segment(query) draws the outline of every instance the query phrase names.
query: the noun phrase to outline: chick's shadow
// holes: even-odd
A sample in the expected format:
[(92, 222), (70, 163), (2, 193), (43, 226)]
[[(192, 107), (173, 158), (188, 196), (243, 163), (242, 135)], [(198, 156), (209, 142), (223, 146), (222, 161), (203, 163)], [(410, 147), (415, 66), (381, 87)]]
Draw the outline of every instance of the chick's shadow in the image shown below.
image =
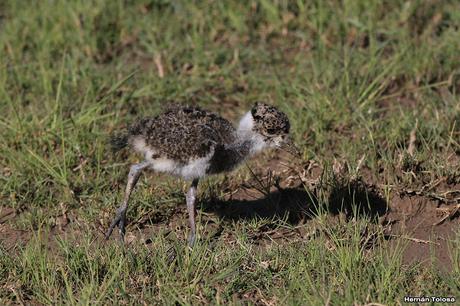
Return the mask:
[(263, 195), (259, 198), (237, 199), (224, 200), (215, 198), (211, 198), (201, 203), (201, 211), (214, 213), (222, 219), (227, 221), (250, 220), (265, 218), (282, 219), (286, 222), (292, 225), (296, 225), (305, 221), (313, 218), (323, 211), (336, 215), (343, 213), (349, 219), (353, 217), (363, 218), (364, 217), (369, 218), (372, 222), (377, 222), (378, 217), (385, 215), (389, 210), (387, 203), (379, 194), (375, 189), (368, 187), (360, 181), (343, 185), (334, 186), (327, 197), (327, 201), (318, 201), (317, 190), (308, 190), (302, 186), (294, 188), (281, 188), (268, 194)]
[(280, 189), (265, 195), (261, 195), (261, 198), (237, 199), (224, 200), (213, 198), (201, 203), (201, 209), (205, 212), (209, 212), (214, 213), (224, 220), (233, 221), (242, 219), (247, 220), (252, 220), (262, 218), (275, 218), (284, 219), (289, 223), (294, 225), (299, 223), (303, 220), (312, 218), (316, 202), (314, 195), (310, 194), (304, 188), (289, 188), (285, 189)]

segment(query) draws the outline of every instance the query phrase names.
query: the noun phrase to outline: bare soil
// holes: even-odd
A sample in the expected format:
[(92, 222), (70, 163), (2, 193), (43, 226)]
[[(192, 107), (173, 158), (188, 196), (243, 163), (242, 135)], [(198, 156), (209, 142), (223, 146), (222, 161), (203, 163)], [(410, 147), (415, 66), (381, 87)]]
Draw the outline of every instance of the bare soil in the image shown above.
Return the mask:
[[(308, 239), (316, 232), (307, 226), (320, 208), (317, 201), (322, 195), (318, 193), (323, 168), (311, 161), (301, 166), (302, 172), (289, 165), (288, 156), (282, 155), (256, 161), (250, 166), (254, 174), (252, 178), (240, 184), (231, 179), (227, 194), (224, 198), (207, 198), (200, 201), (200, 224), (202, 224), (202, 234), (212, 239), (225, 239), (229, 244), (236, 243), (231, 231), (223, 228), (222, 223), (227, 224), (240, 219), (265, 218), (282, 217), (292, 228), (274, 228), (268, 225), (247, 234), (256, 244), (277, 243), (287, 243)], [(322, 207), (329, 210), (331, 226), (338, 222), (339, 218), (350, 218), (353, 213), (353, 205), (360, 207), (357, 214), (370, 216), (375, 222), (384, 225), (386, 237), (395, 244), (402, 240), (407, 243), (403, 256), (404, 264), (419, 263), (423, 265), (429, 263), (434, 258), (436, 266), (449, 271), (451, 264), (448, 252), (449, 241), (460, 226), (460, 204), (444, 203), (431, 197), (403, 191), (392, 191), (388, 202), (382, 197), (382, 192), (363, 169), (363, 175), (345, 183), (339, 182), (329, 190), (328, 196), (329, 207)], [(137, 240), (149, 244), (152, 238), (160, 233), (166, 237), (172, 234), (185, 239), (187, 224), (187, 214), (185, 205), (180, 205), (166, 218), (147, 217), (147, 220), (141, 220), (134, 226), (128, 226), (127, 242), (131, 243)], [(15, 228), (14, 221), (20, 216), (14, 209), (3, 207), (0, 211), (0, 243), (10, 250), (29, 241), (33, 233)], [(78, 217), (69, 212), (67, 216), (60, 216), (58, 224), (49, 231), (49, 248), (57, 247), (54, 237), (73, 236), (88, 230), (78, 222)], [(92, 228), (96, 237), (103, 241), (103, 225)], [(441, 188), (449, 190), (460, 190), (459, 185), (444, 184)]]

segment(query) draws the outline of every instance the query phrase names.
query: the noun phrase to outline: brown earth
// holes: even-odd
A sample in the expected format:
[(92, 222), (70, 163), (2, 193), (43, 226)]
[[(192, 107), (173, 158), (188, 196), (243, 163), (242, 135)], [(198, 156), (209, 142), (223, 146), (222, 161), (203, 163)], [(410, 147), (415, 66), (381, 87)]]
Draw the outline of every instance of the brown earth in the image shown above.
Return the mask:
[(391, 230), (391, 234), (397, 236), (405, 237), (408, 243), (404, 253), (403, 258), (405, 263), (417, 263), (425, 264), (429, 263), (433, 256), (437, 266), (447, 269), (451, 266), (448, 244), (450, 239), (453, 239), (456, 232), (459, 228), (460, 222), (458, 215), (459, 209), (458, 205), (448, 205), (440, 204), (436, 201), (420, 196), (394, 196), (391, 200), (391, 211), (386, 218), (394, 223)]
[[(445, 204), (441, 200), (411, 191), (392, 191), (387, 201), (376, 183), (371, 182), (371, 176), (366, 175), (366, 169), (362, 169), (363, 175), (346, 180), (336, 180), (325, 194), (320, 191), (325, 188), (321, 182), (324, 173), (320, 165), (310, 161), (301, 165), (294, 165), (288, 155), (280, 154), (281, 157), (271, 156), (269, 163), (264, 158), (250, 164), (252, 175), (250, 179), (243, 179), (239, 184), (236, 178), (229, 181), (226, 187), (226, 195), (223, 199), (210, 197), (200, 201), (200, 223), (202, 227), (202, 234), (212, 239), (225, 239), (230, 245), (237, 242), (230, 229), (224, 229), (222, 224), (240, 219), (251, 219), (261, 217), (282, 217), (291, 227), (282, 228), (266, 225), (247, 234), (256, 244), (277, 243), (287, 243), (310, 239), (317, 231), (308, 225), (318, 209), (329, 209), (331, 226), (335, 226), (340, 218), (349, 219), (353, 217), (365, 215), (385, 227), (385, 234), (391, 244), (402, 240), (406, 243), (402, 261), (407, 264), (418, 263), (425, 265), (433, 259), (439, 268), (448, 270), (451, 266), (448, 250), (449, 240), (453, 238), (460, 225), (460, 203)], [(151, 238), (160, 233), (167, 238), (171, 234), (183, 239), (187, 229), (187, 215), (185, 205), (179, 205), (164, 218), (148, 216), (128, 227), (127, 240), (128, 244), (137, 240), (148, 244), (152, 242)], [(70, 211), (67, 215), (57, 217), (57, 224), (47, 233), (50, 248), (57, 247), (54, 237), (72, 236), (90, 230), (103, 241), (104, 224), (91, 226), (85, 225)], [(13, 224), (18, 215), (12, 208), (0, 208), (0, 243), (9, 251), (19, 244), (26, 244), (33, 235), (29, 232), (16, 229)], [(318, 207), (318, 199), (327, 197), (329, 207)], [(460, 185), (443, 185), (449, 190), (460, 190)], [(343, 172), (343, 167), (334, 165), (334, 171), (338, 173)], [(362, 207), (355, 211), (356, 206)]]

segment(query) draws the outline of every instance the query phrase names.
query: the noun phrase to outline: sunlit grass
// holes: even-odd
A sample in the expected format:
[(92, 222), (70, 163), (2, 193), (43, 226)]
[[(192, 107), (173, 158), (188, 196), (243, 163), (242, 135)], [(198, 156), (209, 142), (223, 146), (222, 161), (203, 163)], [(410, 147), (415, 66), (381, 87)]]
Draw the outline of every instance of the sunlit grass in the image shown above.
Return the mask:
[[(430, 268), (403, 265), (402, 256), (403, 242), (389, 247), (381, 225), (366, 216), (331, 222), (325, 209), (333, 180), (333, 160), (343, 161), (350, 176), (358, 176), (365, 167), (372, 184), (378, 185), (387, 202), (391, 193), (404, 188), (415, 190), (440, 179), (459, 185), (460, 120), (458, 43), (460, 39), (460, 11), (457, 1), (251, 1), (58, 1), (5, 1), (0, 4), (0, 199), (2, 208), (14, 209), (16, 216), (0, 226), (27, 234), (30, 240), (20, 242), (9, 236), (0, 246), (0, 301), (7, 303), (78, 304), (116, 304), (122, 301), (131, 304), (277, 304), (346, 305), (376, 302), (391, 305), (407, 294), (457, 295), (460, 299), (458, 236), (451, 242), (452, 271), (446, 273)], [(327, 170), (318, 192), (318, 208), (307, 223), (297, 225), (305, 231), (313, 229), (315, 235), (286, 240), (254, 239), (265, 228), (296, 231), (296, 226), (279, 217), (227, 220), (212, 217), (206, 226), (200, 224), (201, 240), (192, 251), (174, 231), (185, 234), (186, 226), (173, 218), (184, 201), (182, 181), (164, 176), (149, 175), (142, 177), (130, 204), (128, 232), (147, 234), (123, 249), (114, 241), (103, 242), (101, 238), (122, 195), (127, 168), (138, 157), (112, 154), (107, 146), (108, 135), (124, 127), (136, 117), (157, 114), (167, 102), (197, 104), (217, 112), (234, 121), (258, 99), (277, 105), (290, 116), (293, 137), (302, 151), (302, 161), (312, 160)], [(201, 199), (224, 198), (222, 189), (253, 175), (245, 168), (227, 177), (217, 176), (202, 183)], [(217, 238), (206, 236), (206, 227), (216, 226), (225, 233)], [(407, 154), (411, 130), (417, 135), (413, 155)], [(69, 222), (69, 236), (59, 232), (62, 222)]]

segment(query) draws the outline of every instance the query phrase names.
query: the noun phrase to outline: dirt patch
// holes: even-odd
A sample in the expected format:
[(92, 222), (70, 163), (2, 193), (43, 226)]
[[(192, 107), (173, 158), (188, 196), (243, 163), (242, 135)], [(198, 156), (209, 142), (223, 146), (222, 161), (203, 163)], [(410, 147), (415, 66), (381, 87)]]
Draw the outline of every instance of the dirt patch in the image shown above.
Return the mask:
[[(456, 231), (459, 227), (460, 223), (456, 214), (449, 215), (455, 207), (451, 205), (443, 205), (426, 197), (420, 196), (393, 196), (390, 202), (391, 212), (386, 216), (386, 220), (393, 224), (390, 231), (392, 237), (404, 237), (407, 242), (407, 246), (403, 254), (403, 261), (407, 264), (418, 263), (425, 264), (429, 264), (431, 259), (434, 259), (436, 265), (441, 268), (448, 270), (452, 264), (449, 257), (448, 239), (453, 239)], [(445, 218), (447, 213), (448, 218)]]
[[(387, 201), (374, 178), (366, 168), (361, 169), (364, 174), (353, 178), (324, 178), (323, 167), (312, 161), (297, 163), (284, 154), (275, 153), (270, 158), (257, 160), (249, 165), (252, 176), (240, 182), (236, 179), (223, 182), (222, 187), (227, 196), (211, 196), (199, 199), (200, 235), (211, 240), (222, 239), (231, 244), (236, 242), (231, 226), (226, 226), (237, 220), (278, 219), (288, 223), (290, 227), (280, 227), (273, 221), (247, 233), (248, 237), (256, 244), (264, 245), (273, 241), (280, 243), (288, 243), (311, 238), (309, 222), (318, 213), (318, 209), (328, 210), (334, 216), (348, 220), (362, 216), (371, 217), (372, 226), (383, 225), (390, 240), (394, 243), (406, 242), (403, 260), (405, 264), (421, 263), (428, 265), (433, 257), (437, 266), (448, 271), (452, 264), (449, 257), (449, 239), (453, 238), (459, 227), (460, 203), (449, 203), (421, 194), (398, 191), (393, 191)], [(137, 220), (129, 220), (128, 231), (126, 238), (128, 243), (139, 242), (150, 244), (159, 234), (167, 240), (172, 235), (185, 241), (188, 230), (188, 218), (185, 203), (175, 206), (165, 215), (148, 214)], [(54, 227), (50, 228), (47, 237), (49, 248), (57, 248), (55, 237), (70, 237), (75, 234), (90, 230), (103, 242), (104, 225), (89, 228), (72, 213), (68, 216), (64, 213)], [(9, 251), (19, 244), (25, 245), (33, 236), (32, 232), (14, 229), (14, 219), (18, 216), (12, 208), (0, 208), (0, 244)], [(438, 184), (443, 190), (454, 191), (458, 189), (458, 180)], [(319, 207), (319, 203), (329, 203), (328, 207)]]
[[(314, 216), (320, 196), (318, 190), (327, 188), (327, 210), (333, 215), (345, 215), (346, 219), (365, 215), (375, 222), (384, 225), (389, 239), (396, 243), (401, 240), (407, 242), (402, 261), (406, 264), (418, 263), (427, 264), (433, 259), (438, 267), (447, 270), (452, 266), (449, 255), (449, 240), (454, 238), (455, 232), (459, 229), (460, 204), (454, 196), (458, 187), (458, 181), (441, 183), (428, 194), (411, 193), (406, 190), (392, 190), (388, 202), (373, 175), (367, 175), (364, 167), (363, 174), (351, 179), (334, 178), (327, 187), (321, 185), (323, 171), (321, 166), (311, 162), (299, 165), (292, 165), (286, 155), (279, 154), (271, 159), (269, 168), (262, 161), (258, 161), (255, 173), (259, 178), (278, 177), (279, 186), (273, 187), (277, 181), (272, 178), (273, 183), (270, 189), (260, 190), (254, 182), (245, 183), (237, 192), (227, 199), (211, 202), (214, 207), (204, 206), (203, 211), (215, 213), (221, 218), (230, 220), (263, 217), (284, 217), (291, 225), (302, 224)], [(446, 196), (442, 197), (433, 197), (433, 190)], [(271, 180), (261, 180), (267, 183)]]
[(16, 210), (12, 208), (8, 207), (0, 207), (0, 246), (4, 247), (5, 249), (9, 250), (15, 247), (18, 242), (25, 242), (29, 241), (31, 235), (28, 231), (20, 230), (16, 229), (11, 226), (10, 221), (14, 219), (17, 215), (16, 214)]

